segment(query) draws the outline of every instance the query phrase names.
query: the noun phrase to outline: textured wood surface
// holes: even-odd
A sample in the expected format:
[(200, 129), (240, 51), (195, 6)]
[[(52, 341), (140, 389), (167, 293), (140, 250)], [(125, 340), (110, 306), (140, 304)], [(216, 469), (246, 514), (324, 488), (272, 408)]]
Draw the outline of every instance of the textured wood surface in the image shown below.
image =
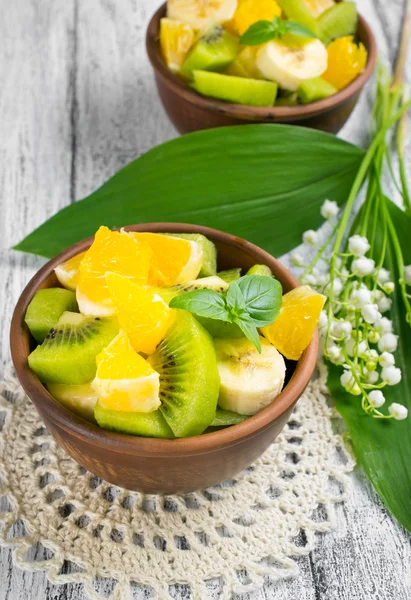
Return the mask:
[[(12, 252), (9, 248), (60, 208), (92, 191), (123, 165), (155, 145), (176, 136), (159, 102), (144, 47), (144, 35), (148, 19), (161, 2), (150, 0), (0, 0), (0, 195), (1, 209), (0, 230), (0, 274), (1, 364), (9, 362), (8, 330), (13, 307), (23, 287), (42, 263), (41, 259)], [(309, 557), (301, 559), (299, 578), (274, 584), (268, 582), (263, 590), (243, 600), (411, 600), (411, 539), (384, 510), (361, 470), (357, 469), (352, 478), (352, 492), (348, 502), (337, 508), (338, 527), (334, 533), (318, 536), (317, 548)], [(0, 550), (0, 600), (84, 600), (81, 586), (52, 586), (42, 573), (26, 573), (13, 566), (11, 550)], [(369, 20), (377, 37), (381, 54), (391, 65), (395, 57), (404, 4), (403, 0), (358, 0), (359, 9)], [(369, 89), (342, 134), (345, 139), (364, 144), (371, 103)], [(133, 598), (146, 598), (147, 594), (136, 587)], [(189, 598), (184, 591), (175, 590), (176, 598)], [(411, 65), (408, 59), (408, 79), (411, 80)]]

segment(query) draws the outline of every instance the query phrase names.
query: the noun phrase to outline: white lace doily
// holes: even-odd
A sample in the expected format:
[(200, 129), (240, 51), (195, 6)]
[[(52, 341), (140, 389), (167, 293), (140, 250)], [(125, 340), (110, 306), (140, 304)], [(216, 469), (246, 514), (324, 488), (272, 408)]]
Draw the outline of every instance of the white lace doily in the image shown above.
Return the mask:
[[(44, 570), (52, 583), (83, 583), (90, 598), (99, 598), (96, 581), (108, 577), (112, 582), (111, 600), (125, 600), (131, 597), (130, 588), (136, 585), (148, 586), (156, 598), (175, 598), (177, 584), (190, 586), (192, 600), (216, 597), (226, 600), (234, 595), (262, 588), (265, 576), (273, 580), (298, 575), (298, 568), (294, 558), (309, 553), (315, 545), (315, 533), (335, 529), (334, 504), (344, 500), (348, 482), (347, 473), (353, 469), (354, 461), (345, 448), (341, 437), (333, 433), (331, 419), (333, 414), (326, 401), (324, 375), (310, 385), (281, 436), (254, 465), (231, 480), (206, 491), (184, 496), (157, 497), (128, 492), (100, 480), (83, 469), (66, 454), (46, 431), (36, 411), (10, 371), (3, 386), (0, 411), (5, 419), (0, 437), (0, 495), (7, 498), (8, 511), (0, 514), (0, 544), (14, 546), (15, 563), (25, 570)], [(39, 543), (47, 550), (46, 560), (34, 563), (27, 558), (32, 548)], [(17, 523), (24, 525), (21, 537), (12, 537)]]

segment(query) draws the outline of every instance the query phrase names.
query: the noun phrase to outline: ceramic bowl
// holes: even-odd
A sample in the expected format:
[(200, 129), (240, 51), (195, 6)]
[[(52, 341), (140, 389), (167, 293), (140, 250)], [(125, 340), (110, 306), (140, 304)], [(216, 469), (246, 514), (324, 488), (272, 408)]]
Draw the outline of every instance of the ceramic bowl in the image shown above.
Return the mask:
[(377, 48), (375, 39), (369, 26), (363, 17), (359, 16), (358, 37), (368, 50), (368, 60), (366, 68), (363, 73), (344, 89), (331, 97), (306, 105), (291, 107), (254, 107), (228, 103), (200, 95), (188, 86), (183, 80), (168, 69), (162, 57), (159, 42), (160, 20), (166, 16), (166, 3), (155, 14), (149, 24), (146, 39), (147, 53), (153, 68), (160, 98), (170, 119), (181, 134), (215, 127), (256, 123), (281, 123), (301, 125), (337, 134), (348, 119), (357, 103), (363, 88), (373, 73), (377, 56)]
[[(318, 348), (317, 334), (298, 363), (288, 362), (286, 386), (276, 400), (260, 413), (238, 425), (192, 438), (173, 440), (142, 438), (105, 431), (70, 412), (53, 398), (30, 369), (27, 360), (32, 343), (24, 318), (27, 307), (36, 292), (40, 289), (59, 285), (53, 271), (56, 266), (88, 248), (94, 239), (90, 238), (74, 245), (46, 264), (33, 278), (22, 293), (14, 312), (11, 327), (11, 345), (12, 357), (18, 378), (51, 434), (64, 449), (81, 465), (95, 475), (113, 484), (127, 489), (152, 494), (164, 494), (187, 493), (206, 488), (231, 478), (258, 458), (278, 436), (289, 419), (295, 405), (309, 382), (315, 368)], [(298, 285), (297, 281), (275, 258), (251, 243), (220, 231), (198, 226), (183, 224), (157, 223), (126, 227), (131, 231), (203, 233), (217, 245), (220, 270), (241, 267), (246, 271), (254, 264), (266, 264), (282, 284), (285, 293)]]

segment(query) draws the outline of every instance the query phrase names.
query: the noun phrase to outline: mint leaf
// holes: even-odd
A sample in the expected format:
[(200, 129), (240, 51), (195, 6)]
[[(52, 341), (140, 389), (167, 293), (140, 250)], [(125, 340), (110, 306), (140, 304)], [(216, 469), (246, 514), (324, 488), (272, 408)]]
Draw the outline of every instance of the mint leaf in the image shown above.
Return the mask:
[(301, 37), (318, 38), (317, 34), (313, 32), (308, 28), (300, 23), (292, 20), (283, 20), (276, 16), (272, 22), (265, 20), (258, 21), (250, 26), (248, 30), (240, 37), (240, 44), (244, 45), (253, 46), (263, 44), (275, 39), (281, 39), (284, 35), (289, 34)]
[(175, 297), (169, 303), (170, 308), (186, 310), (196, 315), (222, 321), (231, 322), (232, 320), (229, 313), (225, 299), (225, 298), (213, 290), (204, 289), (185, 293)]
[(266, 20), (261, 20), (251, 25), (247, 31), (241, 36), (240, 40), (240, 44), (245, 45), (251, 46), (258, 45), (268, 42), (275, 38), (276, 34), (276, 27), (273, 22)]
[(295, 21), (286, 21), (287, 25), (287, 33), (297, 36), (301, 37), (314, 38), (318, 38), (317, 34), (302, 24)]
[(250, 317), (245, 314), (234, 321), (249, 340), (257, 349), (260, 354), (262, 353), (260, 338), (257, 328)]
[(253, 320), (256, 327), (263, 327), (272, 324), (280, 311), (282, 303), (282, 285), (276, 280), (270, 277), (254, 275), (256, 276), (244, 276), (235, 282), (241, 291), (245, 302), (245, 311)]
[(230, 284), (226, 296), (226, 301), (232, 315), (238, 316), (243, 313), (246, 305), (244, 296), (236, 280)]

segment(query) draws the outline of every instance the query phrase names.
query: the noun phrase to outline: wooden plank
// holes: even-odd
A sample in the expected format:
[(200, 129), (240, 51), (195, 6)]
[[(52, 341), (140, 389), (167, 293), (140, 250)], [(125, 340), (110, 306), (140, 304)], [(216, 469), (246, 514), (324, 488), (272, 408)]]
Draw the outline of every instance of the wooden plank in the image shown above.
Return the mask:
[[(11, 314), (18, 297), (27, 282), (43, 263), (41, 259), (12, 252), (9, 248), (31, 230), (69, 202), (72, 176), (71, 151), (72, 124), (71, 117), (73, 95), (74, 1), (57, 2), (50, 0), (16, 0), (9, 2), (2, 0), (0, 26), (0, 79), (1, 83), (0, 104), (1, 125), (0, 146), (0, 197), (2, 218), (0, 222), (0, 276), (3, 291), (0, 296), (1, 363), (10, 362), (8, 337)], [(44, 574), (30, 574), (13, 567), (11, 550), (0, 550), (0, 600), (16, 600), (22, 598), (46, 598), (50, 587)]]

